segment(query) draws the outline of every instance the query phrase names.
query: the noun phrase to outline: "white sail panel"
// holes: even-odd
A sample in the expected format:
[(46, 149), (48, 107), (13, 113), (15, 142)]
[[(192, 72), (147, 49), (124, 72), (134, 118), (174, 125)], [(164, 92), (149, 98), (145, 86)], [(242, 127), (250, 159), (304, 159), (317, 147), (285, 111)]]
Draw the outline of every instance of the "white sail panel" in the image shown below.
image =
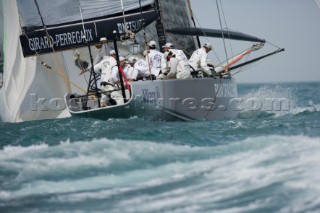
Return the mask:
[[(81, 15), (80, 8), (81, 8), (83, 19), (91, 19), (97, 17), (112, 16), (113, 14), (122, 13), (121, 0), (60, 0), (56, 1), (48, 0), (37, 0), (42, 17), (45, 25), (60, 25), (58, 24), (73, 22), (82, 20)], [(22, 24), (24, 27), (37, 26), (43, 26), (40, 15), (39, 14), (34, 0), (17, 0), (19, 10), (22, 20)], [(124, 7), (125, 11), (133, 10), (140, 8), (139, 0), (123, 0)], [(155, 1), (153, 0), (141, 0), (141, 5), (142, 7), (150, 5)]]

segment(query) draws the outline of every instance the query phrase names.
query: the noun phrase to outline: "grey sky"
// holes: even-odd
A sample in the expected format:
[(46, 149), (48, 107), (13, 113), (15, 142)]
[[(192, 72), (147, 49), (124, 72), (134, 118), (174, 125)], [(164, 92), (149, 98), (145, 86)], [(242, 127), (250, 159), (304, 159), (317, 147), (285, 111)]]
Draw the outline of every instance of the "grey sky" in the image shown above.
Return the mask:
[[(223, 8), (228, 28), (265, 39), (273, 44), (286, 49), (286, 51), (270, 57), (257, 65), (247, 70), (236, 75), (237, 82), (281, 82), (304, 81), (320, 81), (320, 9), (315, 2), (320, 0), (222, 0)], [(220, 29), (219, 19), (217, 13), (216, 0), (191, 0), (192, 8), (197, 19), (203, 28), (215, 28)], [(208, 38), (210, 42), (212, 42), (216, 52), (221, 60), (225, 60), (226, 56), (224, 51), (222, 39)], [(251, 46), (251, 42), (246, 42), (232, 41), (232, 52), (237, 53)], [(251, 57), (260, 55), (273, 50), (271, 45), (266, 44), (262, 50), (254, 53)], [(210, 53), (209, 58), (217, 65), (218, 60), (214, 53)], [(207, 38), (202, 38), (202, 42), (207, 41)], [(228, 40), (227, 47), (230, 47)]]

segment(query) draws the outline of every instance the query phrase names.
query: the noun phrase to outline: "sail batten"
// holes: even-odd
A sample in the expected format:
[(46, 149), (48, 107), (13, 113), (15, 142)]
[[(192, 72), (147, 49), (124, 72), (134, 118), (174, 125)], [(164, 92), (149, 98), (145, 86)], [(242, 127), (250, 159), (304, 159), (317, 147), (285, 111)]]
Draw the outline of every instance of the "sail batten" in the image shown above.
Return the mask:
[(249, 35), (239, 32), (224, 30), (211, 29), (192, 27), (174, 27), (176, 28), (166, 29), (166, 32), (169, 33), (181, 35), (200, 36), (212, 37), (229, 39), (246, 41), (261, 42), (265, 43), (265, 40), (260, 38)]

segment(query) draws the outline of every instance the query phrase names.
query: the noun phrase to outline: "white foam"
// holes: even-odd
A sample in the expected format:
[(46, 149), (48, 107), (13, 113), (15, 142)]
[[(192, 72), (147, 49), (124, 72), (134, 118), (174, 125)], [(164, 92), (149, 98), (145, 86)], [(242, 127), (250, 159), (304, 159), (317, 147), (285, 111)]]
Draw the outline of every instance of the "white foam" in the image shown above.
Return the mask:
[[(154, 212), (174, 209), (174, 212), (202, 212), (206, 208), (220, 208), (222, 212), (230, 212), (249, 211), (272, 205), (279, 193), (294, 193), (299, 192), (299, 202), (293, 198), (286, 198), (287, 206), (291, 206), (298, 211), (304, 211), (307, 207), (319, 205), (320, 201), (317, 198), (320, 191), (318, 184), (320, 177), (320, 154), (320, 138), (312, 138), (304, 136), (280, 136), (279, 135), (248, 138), (239, 142), (217, 147), (193, 147), (137, 141), (128, 141), (101, 139), (89, 142), (63, 143), (54, 147), (39, 145), (43, 149), (36, 149), (32, 147), (6, 147), (0, 154), (0, 165), (19, 159), (21, 166), (21, 179), (15, 181), (30, 180), (23, 183), (20, 188), (10, 191), (0, 190), (0, 199), (9, 200), (27, 196), (55, 194), (50, 202), (79, 202), (91, 199), (109, 199), (118, 196), (117, 207), (125, 212)], [(75, 179), (69, 179), (67, 175), (72, 167), (81, 169), (79, 161), (88, 166), (97, 167), (101, 164), (102, 171), (114, 163), (131, 164), (144, 164), (116, 173), (112, 172), (94, 176), (84, 175)], [(56, 181), (43, 179), (41, 175), (46, 174), (51, 171), (39, 171), (27, 178), (23, 176), (32, 168), (27, 159), (35, 154), (39, 159), (35, 161), (39, 166), (41, 159), (45, 165), (55, 166), (62, 164), (59, 170), (66, 170), (64, 178)], [(221, 208), (224, 202), (240, 199), (248, 193), (260, 190), (265, 195), (254, 198), (250, 204), (242, 207)], [(165, 187), (168, 183), (173, 187), (169, 190), (159, 191), (153, 194), (138, 193), (145, 189), (153, 189)], [(53, 155), (60, 152), (62, 159), (52, 158), (47, 158), (49, 152)], [(3, 155), (9, 153), (17, 150), (22, 155)], [(122, 198), (121, 195), (128, 192), (135, 195)], [(279, 184), (278, 188), (273, 188), (273, 184)], [(80, 155), (73, 155), (76, 151)], [(58, 168), (53, 172), (59, 172)], [(28, 149), (30, 153), (24, 152)], [(271, 194), (267, 192), (273, 190)]]
[(284, 86), (280, 84), (274, 86), (270, 85), (266, 85), (256, 90), (253, 90), (246, 95), (240, 98), (244, 99), (241, 106), (245, 109), (242, 111), (240, 111), (241, 115), (246, 116), (251, 116), (249, 115), (255, 116), (259, 112), (273, 113), (276, 117), (291, 114), (298, 114), (304, 112), (309, 112), (320, 111), (320, 104), (313, 104), (312, 100), (308, 102), (310, 103), (305, 103), (305, 106), (298, 106), (297, 101), (296, 93), (296, 89)]

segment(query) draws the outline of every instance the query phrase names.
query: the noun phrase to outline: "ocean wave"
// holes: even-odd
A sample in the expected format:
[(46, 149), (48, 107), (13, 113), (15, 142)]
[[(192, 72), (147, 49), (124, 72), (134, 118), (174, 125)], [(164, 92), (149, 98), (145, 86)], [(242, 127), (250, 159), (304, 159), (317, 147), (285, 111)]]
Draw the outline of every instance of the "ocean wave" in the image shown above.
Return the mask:
[[(0, 206), (7, 206), (24, 199), (44, 199), (52, 205), (66, 205), (74, 208), (84, 202), (90, 202), (94, 200), (103, 200), (104, 205), (112, 212), (150, 212), (165, 211), (176, 212), (193, 211), (210, 212), (218, 210), (222, 212), (233, 212), (257, 210), (272, 208), (278, 211), (288, 212), (291, 207), (298, 211), (303, 211), (317, 207), (320, 203), (319, 199), (320, 187), (317, 187), (320, 176), (319, 154), (320, 148), (320, 138), (314, 138), (300, 135), (296, 136), (287, 136), (271, 135), (273, 136), (252, 137), (229, 144), (215, 147), (194, 147), (170, 144), (141, 141), (98, 139), (87, 141), (72, 142), (67, 141), (55, 146), (49, 146), (45, 144), (26, 147), (16, 147), (8, 146), (0, 151), (0, 166), (2, 179), (6, 176), (5, 172), (15, 175), (1, 183), (0, 200), (7, 201)], [(285, 202), (277, 201), (279, 196), (285, 198)]]

